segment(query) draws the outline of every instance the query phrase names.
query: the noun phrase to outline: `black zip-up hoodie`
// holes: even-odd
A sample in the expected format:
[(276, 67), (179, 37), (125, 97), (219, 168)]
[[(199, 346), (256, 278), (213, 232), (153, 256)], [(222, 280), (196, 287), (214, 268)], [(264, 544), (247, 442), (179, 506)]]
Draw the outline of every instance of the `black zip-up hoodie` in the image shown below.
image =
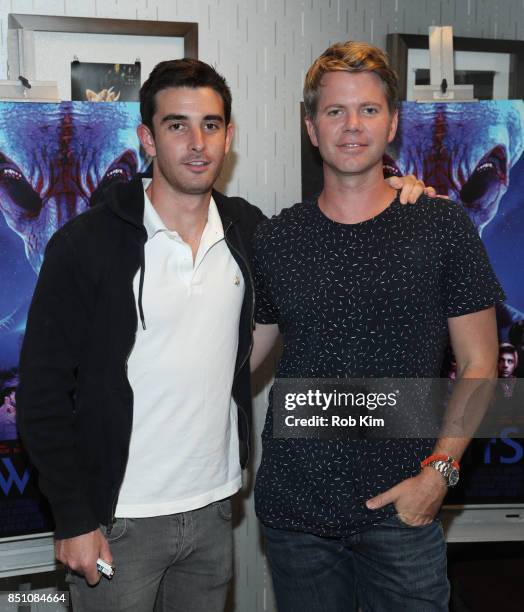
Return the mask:
[[(18, 426), (23, 443), (39, 473), (40, 488), (50, 502), (56, 526), (55, 537), (61, 539), (87, 533), (102, 524), (111, 525), (128, 455), (133, 415), (133, 395), (127, 376), (127, 360), (132, 349), (138, 321), (133, 290), (133, 279), (140, 268), (140, 294), (144, 275), (144, 246), (147, 236), (143, 223), (144, 199), (142, 181), (140, 175), (130, 182), (117, 185), (106, 194), (101, 203), (67, 223), (49, 241), (30, 309), (20, 362), (20, 382), (17, 392)], [(251, 240), (254, 229), (264, 217), (261, 211), (240, 198), (232, 198), (213, 192), (224, 230), (225, 240), (244, 277), (245, 293), (240, 316), (238, 349), (232, 393), (239, 410), (240, 463), (244, 468), (248, 458), (251, 421), (251, 400), (249, 358), (252, 341), (254, 293), (251, 269)], [(142, 324), (147, 328), (147, 311), (143, 312), (139, 294), (139, 312)]]

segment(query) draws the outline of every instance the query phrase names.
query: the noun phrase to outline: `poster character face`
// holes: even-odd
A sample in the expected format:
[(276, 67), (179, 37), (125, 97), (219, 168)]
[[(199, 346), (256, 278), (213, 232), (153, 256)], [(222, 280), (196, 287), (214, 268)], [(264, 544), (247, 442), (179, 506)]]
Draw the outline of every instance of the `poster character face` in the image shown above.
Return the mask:
[(397, 125), (397, 114), (390, 112), (382, 83), (377, 76), (369, 72), (355, 73), (338, 71), (325, 74), (322, 79), (316, 114), (315, 118), (306, 118), (306, 124), (311, 141), (318, 148), (323, 162), (325, 178), (367, 174), (371, 170), (381, 170), (383, 154), (387, 145), (394, 137)]
[(483, 101), (469, 104), (424, 104), (408, 103), (403, 106), (397, 137), (384, 160), (386, 173), (400, 175), (413, 173), (427, 184), (433, 186), (439, 194), (446, 195), (452, 200), (462, 204), (480, 232), (496, 215), (500, 201), (507, 189), (510, 170), (520, 157), (524, 149), (524, 101)]
[(45, 247), (52, 234), (66, 222), (89, 207), (93, 194), (114, 182), (130, 180), (144, 165), (135, 131), (140, 120), (138, 104), (93, 104), (78, 102), (66, 102), (59, 104), (3, 103), (0, 107), (0, 208), (8, 227), (22, 239), (28, 261), (35, 272), (39, 272)]
[(518, 364), (518, 358), (516, 349), (511, 344), (503, 343), (499, 349), (499, 359), (498, 363), (499, 377), (504, 378), (509, 378), (513, 376)]

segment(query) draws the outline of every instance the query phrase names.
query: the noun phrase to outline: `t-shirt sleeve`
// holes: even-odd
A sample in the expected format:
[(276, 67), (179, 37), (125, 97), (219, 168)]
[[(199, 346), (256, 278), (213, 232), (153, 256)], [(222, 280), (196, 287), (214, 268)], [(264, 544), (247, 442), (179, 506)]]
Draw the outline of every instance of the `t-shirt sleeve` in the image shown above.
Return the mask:
[(455, 317), (480, 311), (496, 304), (504, 302), (505, 294), (493, 270), (483, 243), (473, 223), (459, 205), (453, 204), (450, 213), (446, 247), (447, 259), (443, 279), (444, 308), (446, 317)]
[(262, 324), (273, 324), (278, 323), (278, 309), (273, 300), (270, 289), (269, 276), (271, 269), (271, 265), (268, 259), (268, 255), (269, 241), (265, 235), (264, 228), (264, 223), (255, 231), (253, 247), (254, 249), (253, 262), (253, 266), (255, 293), (255, 322)]

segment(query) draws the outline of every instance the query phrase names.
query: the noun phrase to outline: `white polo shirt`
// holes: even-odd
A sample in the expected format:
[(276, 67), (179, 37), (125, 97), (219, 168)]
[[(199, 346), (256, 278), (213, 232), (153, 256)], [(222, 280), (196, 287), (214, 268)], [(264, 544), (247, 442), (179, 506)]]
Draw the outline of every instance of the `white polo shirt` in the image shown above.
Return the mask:
[[(134, 395), (133, 422), (128, 462), (115, 513), (117, 517), (151, 517), (193, 510), (233, 494), (241, 487), (236, 407), (230, 397), (238, 344), (238, 327), (244, 292), (243, 277), (224, 240), (224, 232), (215, 202), (211, 200), (206, 224), (194, 263), (190, 246), (175, 232), (167, 229), (145, 193), (144, 223), (148, 236), (145, 246), (145, 273), (142, 300), (147, 330), (138, 325), (135, 344), (128, 361), (128, 376)], [(138, 298), (139, 272), (133, 283), (136, 303)], [(143, 181), (145, 190), (150, 181)]]

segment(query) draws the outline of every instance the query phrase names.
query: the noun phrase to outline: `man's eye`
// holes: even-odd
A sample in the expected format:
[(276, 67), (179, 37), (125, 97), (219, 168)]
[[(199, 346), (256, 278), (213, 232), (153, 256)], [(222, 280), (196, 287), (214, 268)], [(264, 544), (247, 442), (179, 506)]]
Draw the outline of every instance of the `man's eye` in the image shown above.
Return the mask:
[(219, 125), (215, 123), (206, 123), (205, 125), (205, 129), (209, 131), (215, 131), (219, 129)]
[(340, 114), (341, 113), (341, 109), (332, 109), (327, 112), (328, 116), (336, 116)]
[(364, 114), (369, 115), (374, 115), (378, 113), (378, 109), (375, 107), (365, 107), (363, 110)]
[(173, 123), (169, 125), (169, 129), (175, 131), (179, 131), (184, 128), (184, 124), (180, 123)]

